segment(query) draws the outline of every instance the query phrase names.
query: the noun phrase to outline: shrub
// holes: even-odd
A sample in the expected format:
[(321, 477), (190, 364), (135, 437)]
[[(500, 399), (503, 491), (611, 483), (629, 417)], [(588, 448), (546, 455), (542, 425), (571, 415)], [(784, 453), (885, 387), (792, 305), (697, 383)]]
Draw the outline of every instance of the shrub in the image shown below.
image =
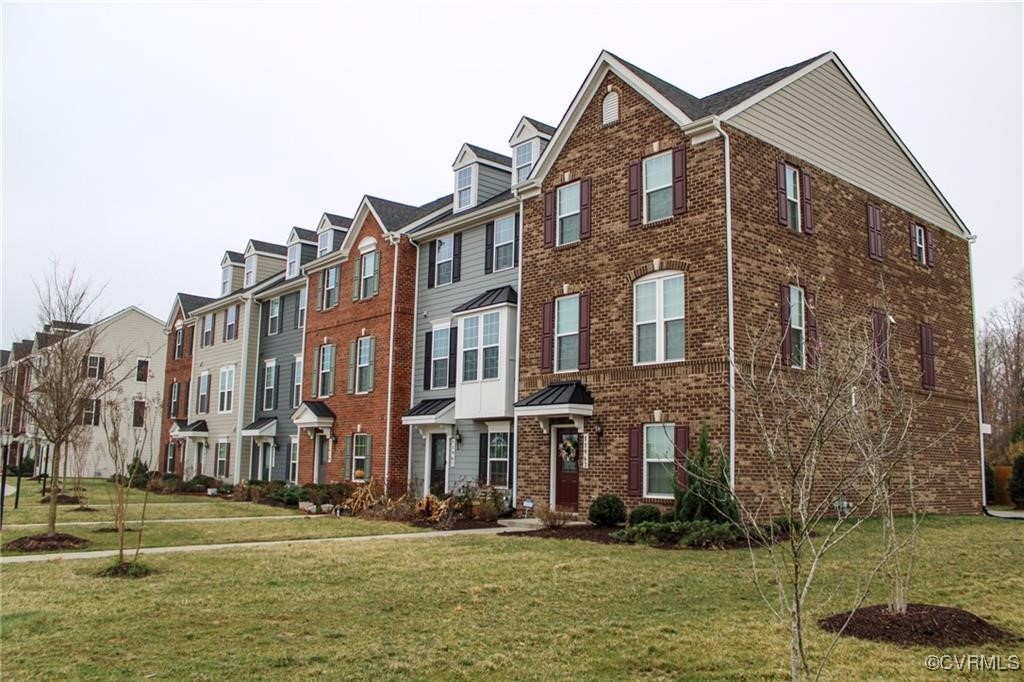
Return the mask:
[[(30, 456), (23, 456), (21, 463), (20, 472), (22, 476), (31, 476), (34, 469), (34, 459)], [(8, 466), (9, 475), (14, 476), (18, 476), (19, 470), (16, 462)]]
[(626, 543), (671, 546), (675, 545), (699, 548), (723, 548), (744, 538), (742, 531), (731, 523), (700, 520), (690, 522), (674, 521), (666, 523), (650, 521), (644, 521), (610, 534), (613, 540)]
[(139, 489), (146, 489), (150, 476), (148, 465), (137, 456), (132, 461), (127, 470), (129, 487)]
[(662, 512), (660, 508), (654, 505), (648, 504), (641, 504), (630, 512), (628, 520), (630, 526), (645, 522), (660, 522), (662, 518)]
[(217, 486), (218, 494), (222, 496), (229, 496), (229, 497), (233, 495), (235, 486), (233, 484), (220, 482)]
[(681, 521), (708, 520), (718, 522), (735, 522), (739, 520), (738, 508), (730, 487), (728, 465), (724, 452), (720, 452), (716, 462), (712, 459), (708, 425), (703, 423), (698, 441), (697, 452), (687, 458), (686, 464), (687, 480), (686, 487), (681, 489), (673, 478), (672, 484), (675, 501), (675, 519)]
[(1016, 457), (1013, 462), (1011, 474), (1008, 482), (1007, 489), (1010, 500), (1017, 508), (1024, 508), (1024, 453)]
[(595, 527), (615, 527), (626, 520), (625, 506), (621, 498), (614, 495), (604, 494), (596, 497), (591, 503), (588, 515), (589, 520)]
[(152, 477), (147, 480), (145, 488), (149, 492), (158, 493), (163, 491), (164, 487), (161, 478), (156, 477)]
[(741, 531), (729, 522), (716, 522), (705, 520), (700, 520), (684, 524), (683, 532), (678, 542), (681, 546), (695, 547), (708, 549), (715, 548), (721, 549), (736, 542), (744, 537)]
[(535, 509), (535, 515), (541, 522), (545, 528), (554, 529), (563, 527), (572, 517), (572, 513), (554, 509), (543, 503), (539, 503)]
[(672, 522), (676, 520), (676, 513), (674, 508), (669, 508), (662, 511), (660, 519), (662, 523), (668, 523)]
[(293, 484), (281, 482), (280, 488), (268, 489), (264, 503), (271, 501), (286, 507), (297, 507), (300, 500), (303, 499), (302, 493), (303, 489)]
[(984, 468), (984, 479), (985, 497), (987, 504), (991, 505), (995, 498), (995, 489), (994, 470), (987, 460), (985, 461)]

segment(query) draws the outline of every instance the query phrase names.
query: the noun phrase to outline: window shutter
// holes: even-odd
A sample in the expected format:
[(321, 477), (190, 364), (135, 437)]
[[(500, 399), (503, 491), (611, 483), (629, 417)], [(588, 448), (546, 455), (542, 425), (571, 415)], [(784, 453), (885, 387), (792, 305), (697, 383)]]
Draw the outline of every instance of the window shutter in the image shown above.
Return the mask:
[(353, 473), (352, 468), (353, 440), (354, 436), (349, 435), (344, 438), (344, 444), (343, 479), (350, 480), (353, 478)]
[(918, 257), (916, 238), (916, 226), (912, 221), (909, 225), (910, 252), (912, 260), (917, 261)]
[(374, 259), (374, 270), (371, 281), (370, 294), (372, 296), (377, 295), (379, 291), (380, 268), (382, 259), (382, 253), (378, 251), (376, 256)]
[(99, 367), (98, 372), (99, 378), (103, 378), (105, 375), (105, 358), (101, 356), (99, 360)]
[(778, 210), (778, 221), (780, 225), (788, 226), (788, 213), (786, 189), (786, 178), (785, 163), (779, 160), (776, 165), (777, 192)]
[(225, 477), (230, 477), (230, 472), (231, 470), (230, 465), (230, 461), (231, 451), (230, 442), (225, 445), (226, 458), (225, 459)]
[(630, 496), (638, 496), (642, 495), (642, 448), (641, 427), (637, 426), (631, 426), (628, 430), (628, 473), (627, 494)]
[(348, 370), (347, 393), (352, 394), (355, 392), (356, 382), (356, 373), (357, 339), (350, 342), (348, 365)]
[(88, 354), (83, 356), (82, 361), (81, 375), (84, 377), (88, 377)]
[(324, 296), (326, 271), (323, 270), (316, 274), (317, 284), (317, 290), (314, 307), (317, 311), (322, 310), (322, 305)]
[(371, 393), (374, 389), (375, 367), (375, 337), (371, 336), (368, 341), (369, 347), (369, 361), (367, 373), (368, 375), (366, 390)]
[(454, 326), (450, 328), (448, 367), (448, 388), (454, 388), (456, 381), (456, 365), (457, 349), (458, 327)]
[(805, 171), (801, 170), (799, 174), (801, 186), (801, 193), (802, 230), (805, 234), (814, 234), (814, 221), (812, 205), (813, 204), (812, 185), (812, 177)]
[(514, 231), (513, 252), (514, 266), (519, 266), (519, 253), (520, 231), (520, 214), (516, 213), (514, 219)]
[(869, 243), (869, 257), (876, 260), (883, 260), (884, 256), (884, 241), (881, 220), (881, 216), (880, 207), (871, 203), (867, 203), (867, 224)]
[(432, 347), (433, 331), (427, 331), (425, 335), (424, 348), (423, 384), (423, 390), (430, 390), (431, 386), (432, 351)]
[(926, 263), (929, 268), (935, 267), (935, 252), (934, 247), (933, 232), (931, 229), (925, 228), (925, 246), (926, 254), (925, 252)]
[[(289, 375), (291, 383), (288, 387), (288, 406), (292, 408), (298, 407), (297, 406), (294, 395), (294, 388), (297, 383), (298, 378), (296, 375), (297, 366), (294, 360), (291, 362)], [(298, 399), (301, 403), (301, 394)]]
[(360, 284), (362, 264), (362, 258), (357, 256), (353, 262), (353, 289), (352, 300), (356, 301), (360, 299)]
[(810, 369), (816, 367), (818, 348), (818, 336), (816, 322), (816, 299), (813, 291), (805, 289), (804, 297), (805, 325), (805, 332), (807, 348), (807, 365)]
[(98, 399), (94, 399), (93, 422), (93, 426), (99, 426), (101, 419), (101, 407), (102, 403), (100, 399), (96, 398)]
[(184, 397), (184, 401), (181, 400), (181, 393), (179, 393), (179, 403), (178, 414), (182, 413), (181, 412), (181, 407), (185, 407), (185, 414), (187, 418), (188, 412), (188, 402), (190, 395), (190, 380), (185, 381)]
[(880, 378), (883, 383), (888, 383), (890, 378), (888, 363), (888, 340), (887, 338), (888, 334), (886, 314), (882, 311), (878, 310), (872, 310), (872, 328), (876, 357)]
[(508, 484), (508, 488), (511, 492), (514, 486), (514, 462), (515, 458), (514, 441), (514, 432), (510, 431), (508, 435), (508, 474), (507, 478)]
[(453, 249), (452, 272), (452, 282), (459, 282), (461, 279), (461, 257), (462, 233), (460, 232), (453, 235)]
[(493, 272), (494, 254), (494, 221), (486, 223), (485, 230), (485, 257), (484, 270), (485, 274), (490, 274)]
[(685, 425), (677, 425), (674, 430), (674, 438), (676, 481), (680, 488), (684, 488), (687, 484), (687, 458), (689, 447), (689, 427)]
[(585, 239), (591, 236), (592, 215), (591, 206), (592, 183), (590, 178), (583, 178), (580, 183), (580, 238)]
[(922, 387), (927, 390), (934, 390), (936, 386), (934, 360), (934, 347), (933, 332), (931, 326), (926, 324), (920, 324), (920, 347), (922, 370)]
[(628, 225), (631, 227), (639, 226), (642, 221), (642, 199), (641, 192), (642, 188), (641, 169), (641, 162), (637, 161), (629, 164), (627, 173), (628, 187)]
[(555, 191), (549, 191), (544, 194), (544, 220), (543, 224), (544, 238), (544, 247), (553, 247), (555, 243)]
[(428, 245), (428, 261), (427, 284), (427, 289), (435, 287), (436, 256), (436, 250), (437, 244), (436, 240), (431, 240)]
[(673, 191), (673, 214), (678, 215), (685, 214), (687, 210), (687, 186), (686, 147), (675, 148), (672, 153)]
[(579, 369), (590, 369), (590, 295), (586, 293), (579, 295), (579, 357)]
[(227, 330), (227, 326), (228, 316), (226, 309), (223, 317), (222, 330), (222, 341), (228, 341)]
[(553, 368), (554, 318), (554, 309), (553, 302), (549, 301), (543, 303), (542, 308), (542, 325), (541, 348), (541, 356), (540, 363), (542, 372), (551, 372)]
[(272, 405), (272, 409), (276, 410), (278, 405), (279, 391), (279, 366), (275, 364), (273, 371), (273, 386)]
[(790, 287), (787, 283), (780, 286), (779, 309), (781, 332), (781, 352), (783, 365), (788, 367), (791, 363), (792, 347), (792, 341), (790, 331)]
[(487, 481), (488, 449), (488, 440), (489, 434), (486, 432), (482, 432), (479, 435), (478, 480), (478, 485), (486, 485)]

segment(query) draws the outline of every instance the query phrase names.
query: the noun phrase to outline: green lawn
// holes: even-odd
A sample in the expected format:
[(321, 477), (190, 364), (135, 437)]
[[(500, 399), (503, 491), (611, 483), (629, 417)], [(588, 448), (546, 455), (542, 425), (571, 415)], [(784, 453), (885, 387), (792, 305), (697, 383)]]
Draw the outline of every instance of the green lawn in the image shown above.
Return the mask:
[[(573, 679), (693, 679), (778, 678), (787, 676), (787, 633), (773, 621), (751, 583), (748, 552), (660, 551), (644, 547), (612, 546), (522, 537), (463, 537), (406, 542), (324, 545), (151, 557), (146, 561), (161, 572), (144, 580), (124, 581), (92, 577), (103, 561), (71, 561), (3, 567), (1, 625), (4, 677), (99, 679), (296, 679), (321, 676), (331, 679)], [(1024, 524), (979, 517), (930, 518), (922, 534), (912, 600), (964, 607), (1004, 628), (1024, 634), (1024, 614), (1017, 603), (1024, 590)], [(838, 646), (829, 679), (926, 679), (925, 655), (938, 652), (848, 640)], [(848, 608), (843, 593), (879, 546), (874, 523), (831, 556), (817, 594), (835, 593), (831, 603), (818, 605), (814, 618)], [(954, 653), (1021, 654), (1020, 644), (973, 647)], [(812, 627), (809, 652), (814, 657), (828, 642), (827, 636)]]

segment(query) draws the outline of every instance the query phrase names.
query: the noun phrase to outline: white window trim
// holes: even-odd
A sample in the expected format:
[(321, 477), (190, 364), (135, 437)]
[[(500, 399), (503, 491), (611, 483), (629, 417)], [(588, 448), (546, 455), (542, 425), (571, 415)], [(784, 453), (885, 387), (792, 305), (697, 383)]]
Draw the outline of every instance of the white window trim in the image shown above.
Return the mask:
[(662, 190), (667, 188), (671, 190), (673, 184), (671, 158), (669, 165), (668, 183), (657, 187), (649, 187), (648, 182), (647, 163), (655, 159), (663, 157), (671, 157), (671, 151), (661, 153), (652, 155), (644, 158), (641, 166), (643, 191), (642, 201), (643, 223), (648, 224), (665, 220), (672, 218), (673, 214), (671, 208), (668, 215), (653, 220), (649, 219), (648, 212), (648, 195), (656, 191)]
[[(366, 433), (354, 433), (352, 439), (351, 464), (351, 468), (350, 472), (351, 480), (360, 481), (364, 481), (371, 477), (371, 472), (366, 470), (366, 460), (372, 456), (370, 436)], [(357, 444), (361, 438), (366, 440), (366, 452), (361, 458), (364, 462), (363, 467), (357, 467), (356, 463), (357, 455)], [(364, 476), (357, 479), (354, 473), (361, 468), (364, 472)]]
[(226, 341), (230, 341), (236, 339), (238, 335), (238, 308), (235, 304), (225, 309), (226, 322), (225, 331)]
[[(502, 320), (503, 316), (500, 310), (483, 312), (480, 316), (479, 329), (479, 355), (478, 364), (480, 381), (487, 382), (500, 381), (502, 377), (502, 346), (501, 342), (502, 334)], [(497, 316), (498, 321), (497, 342), (490, 344), (486, 343), (485, 338), (485, 319), (492, 315)], [(486, 377), (485, 372), (485, 359), (486, 355), (485, 350), (492, 347), (497, 349), (497, 374), (493, 377)]]
[[(650, 493), (648, 486), (648, 462), (663, 462), (667, 461), (672, 463), (674, 473), (675, 451), (675, 423), (670, 422), (666, 423), (654, 423), (644, 424), (642, 450), (643, 480), (643, 497), (651, 499), (673, 499), (674, 496), (670, 493), (666, 494), (660, 493)], [(666, 430), (671, 429), (672, 433), (670, 440), (672, 444), (672, 456), (668, 459), (648, 459), (647, 454), (647, 436), (649, 428), (661, 428)]]
[[(151, 358), (137, 357), (136, 361), (135, 382), (138, 383), (148, 383), (149, 377), (150, 368), (150, 364)], [(138, 379), (139, 363), (144, 362), (146, 363), (146, 378), (142, 380)]]
[(275, 297), (269, 301), (268, 323), (267, 332), (268, 336), (276, 335), (281, 332), (281, 317), (282, 301), (281, 297)]
[[(213, 344), (215, 324), (215, 313), (207, 313), (203, 318), (203, 324), (201, 336), (201, 347), (207, 347)], [(209, 340), (207, 340), (207, 334), (209, 334)]]
[(325, 230), (318, 235), (317, 250), (317, 256), (318, 258), (323, 256), (330, 252), (331, 242), (331, 230)]
[[(504, 490), (508, 489), (508, 482), (511, 475), (511, 467), (509, 466), (510, 452), (509, 442), (510, 430), (488, 430), (487, 465), (487, 481), (489, 485), (493, 485), (496, 488)], [(502, 486), (494, 485), (491, 480), (491, 462), (503, 460), (506, 464), (506, 485)], [(493, 457), (493, 447), (491, 439), (492, 435), (503, 435), (506, 437), (505, 444), (506, 451), (504, 457)]]
[[(144, 428), (145, 424), (147, 407), (148, 407), (146, 400), (139, 398), (135, 398), (132, 402), (132, 428)], [(142, 424), (136, 426), (135, 421), (136, 407), (140, 402), (142, 405)]]
[(176, 443), (172, 440), (167, 443), (167, 447), (165, 451), (165, 473), (172, 473), (176, 467), (174, 465), (174, 454), (176, 450)]
[(324, 282), (323, 295), (321, 302), (321, 308), (326, 309), (331, 308), (338, 304), (336, 302), (329, 304), (330, 292), (337, 290), (339, 281), (339, 270), (335, 267), (330, 267), (323, 271)]
[[(527, 180), (534, 164), (534, 140), (529, 140), (515, 146), (513, 153), (513, 165), (514, 163), (513, 173), (514, 185), (517, 185)], [(529, 160), (525, 163), (520, 163), (519, 158), (519, 150), (525, 148), (529, 149)], [(523, 168), (527, 168), (526, 176), (520, 179), (519, 172)]]
[(231, 271), (231, 266), (222, 267), (221, 287), (220, 289), (222, 297), (230, 293)]
[[(554, 339), (553, 360), (553, 367), (554, 373), (570, 373), (579, 371), (579, 344), (577, 341), (577, 360), (576, 367), (568, 369), (559, 369), (559, 338), (574, 335), (579, 336), (579, 294), (564, 296), (555, 299), (553, 315), (553, 335)], [(564, 333), (560, 334), (558, 330), (558, 319), (559, 301), (573, 299), (574, 297), (577, 301), (577, 312), (575, 324), (575, 332)]]
[(302, 381), (304, 369), (303, 357), (301, 354), (297, 354), (294, 359), (295, 375), (293, 379), (290, 395), (291, 408), (297, 408), (301, 402), (302, 390)]
[(602, 100), (602, 125), (611, 125), (619, 120), (620, 100), (618, 92), (614, 90), (609, 90)]
[(927, 240), (926, 231), (924, 227), (918, 224), (914, 224), (915, 232), (915, 262), (921, 265), (927, 265), (927, 255), (926, 251), (927, 247)]
[[(227, 452), (229, 444), (226, 438), (218, 440), (215, 452), (214, 471), (216, 477), (220, 478), (224, 478), (228, 476), (227, 465), (227, 460), (228, 456)], [(224, 474), (220, 474), (221, 465), (222, 461), (224, 464)], [(224, 456), (222, 459), (221, 455), (223, 451)]]
[[(434, 287), (440, 287), (454, 283), (454, 234), (450, 234), (437, 238), (435, 246), (435, 258)], [(449, 263), (448, 280), (443, 282), (440, 279), (439, 274), (443, 263)], [(449, 244), (448, 257), (442, 260), (440, 256), (442, 242)]]
[(234, 365), (229, 365), (220, 368), (218, 391), (218, 414), (230, 414), (233, 410), (233, 402), (235, 370)]
[[(451, 372), (449, 365), (451, 356), (450, 341), (450, 325), (443, 326), (434, 326), (432, 330), (432, 341), (430, 351), (431, 365), (431, 377), (430, 390), (440, 390), (448, 388), (448, 378)], [(443, 338), (448, 346), (448, 350), (441, 358), (435, 355), (439, 338)], [(443, 385), (437, 385), (439, 373), (435, 370), (435, 363), (442, 361), (445, 361), (445, 371), (443, 374)], [(482, 369), (478, 365), (478, 376), (482, 373)], [(482, 338), (482, 328), (480, 332)]]
[[(497, 272), (515, 268), (515, 214), (511, 214), (496, 219), (494, 223), (493, 266), (493, 272)], [(500, 268), (498, 262), (498, 248), (505, 245), (511, 245), (513, 254), (509, 265)], [(498, 222), (503, 220), (510, 220), (512, 226), (510, 238), (506, 241), (498, 242)]]
[[(291, 446), (291, 450), (289, 458), (287, 477), (290, 482), (297, 485), (299, 466), (299, 440), (298, 436), (291, 436), (290, 440)], [(294, 476), (292, 473), (294, 466)]]
[[(787, 227), (796, 232), (802, 232), (801, 198), (800, 193), (800, 170), (794, 166), (788, 164), (784, 164), (785, 172), (786, 195), (787, 203), (787, 217), (790, 202), (796, 202), (796, 208), (795, 214), (796, 218), (796, 225), (790, 225)], [(792, 187), (789, 185), (792, 177)], [(792, 195), (790, 191), (792, 188)]]
[[(268, 411), (275, 409), (277, 400), (276, 390), (277, 376), (277, 371), (276, 360), (265, 360), (264, 367), (263, 378), (264, 380), (262, 402), (263, 410)], [(272, 380), (268, 383), (268, 369), (271, 375), (270, 378)], [(270, 404), (268, 405), (268, 397), (270, 397)]]
[[(331, 393), (326, 393), (324, 389), (324, 384), (325, 376), (331, 376), (331, 384), (334, 384), (334, 374), (336, 367), (336, 346), (333, 344), (325, 344), (320, 346), (319, 351), (319, 361), (317, 381), (317, 395), (321, 397), (328, 397), (333, 394), (333, 388)], [(331, 361), (329, 367), (325, 361), (325, 354), (330, 348)]]
[[(455, 206), (454, 211), (458, 212), (475, 206), (477, 194), (475, 178), (477, 173), (472, 164), (455, 170), (455, 189), (454, 200)], [(469, 189), (469, 196), (468, 201), (465, 205), (459, 204), (460, 196), (460, 191)], [(468, 183), (464, 186), (460, 184), (460, 176), (463, 171), (468, 171)]]
[[(86, 371), (87, 378), (94, 379), (99, 379), (99, 372), (102, 356), (95, 354), (89, 354), (87, 362), (87, 373)], [(93, 362), (95, 359), (95, 366)]]
[[(460, 327), (458, 336), (459, 340), (459, 353), (457, 373), (460, 384), (478, 383), (481, 375), (479, 360), (481, 333), (480, 324), (480, 317), (477, 315), (471, 315), (460, 320)], [(466, 379), (465, 376), (466, 364), (465, 359), (467, 353), (472, 353), (476, 360), (476, 371), (474, 378)], [(477, 325), (476, 330), (476, 337), (474, 341), (474, 346), (470, 347), (466, 345), (469, 339), (469, 335), (466, 328), (471, 320)]]
[(178, 381), (174, 380), (171, 385), (169, 404), (173, 409), (172, 414), (175, 418), (178, 414), (180, 406), (180, 385)]
[(304, 285), (299, 291), (297, 303), (298, 309), (298, 315), (299, 323), (298, 328), (305, 329), (308, 298), (308, 290)]
[[(196, 409), (196, 414), (208, 414), (210, 405), (210, 389), (211, 385), (210, 374), (207, 370), (199, 374), (199, 388)], [(206, 397), (206, 405), (203, 410), (203, 398)], [(205, 392), (204, 389), (204, 378), (205, 380)]]
[(256, 264), (257, 257), (255, 254), (250, 256), (246, 257), (245, 261), (243, 285), (245, 287), (249, 287), (255, 284), (256, 271), (257, 263)]
[[(575, 240), (567, 242), (562, 240), (562, 219), (576, 215), (581, 215), (581, 207), (582, 201), (580, 180), (556, 188), (556, 214), (555, 218), (556, 244), (558, 246), (566, 245), (576, 243), (582, 239), (579, 234)], [(562, 209), (561, 195), (562, 191), (574, 185), (578, 187), (579, 203), (575, 212), (563, 214)], [(579, 224), (579, 231), (582, 231), (582, 224)]]
[[(678, 271), (663, 271), (641, 278), (633, 283), (633, 366), (644, 366), (684, 361), (686, 357), (686, 295), (687, 289), (685, 273)], [(640, 323), (637, 319), (637, 291), (640, 285), (655, 282), (656, 288), (655, 300), (656, 314), (654, 322), (656, 330), (656, 345), (655, 360), (639, 362), (638, 327)], [(666, 281), (678, 277), (683, 279), (683, 317), (666, 318), (664, 314), (664, 285)], [(683, 320), (683, 357), (676, 359), (665, 359), (665, 326), (668, 321)]]
[[(380, 255), (378, 250), (374, 249), (366, 252), (361, 255), (360, 266), (360, 300), (368, 300), (372, 296), (369, 292), (368, 286), (374, 276)], [(374, 262), (374, 267), (370, 268), (366, 267), (368, 258), (372, 258)]]
[(174, 354), (174, 359), (180, 359), (183, 357), (184, 345), (184, 327), (178, 327), (175, 331)]
[(363, 383), (360, 379), (361, 374), (360, 369), (370, 367), (370, 353), (368, 348), (366, 363), (362, 363), (362, 352), (364, 345), (369, 345), (371, 336), (365, 336), (357, 339), (356, 346), (355, 371), (355, 379), (354, 392), (361, 395), (369, 393), (369, 388), (363, 385)]
[(287, 251), (286, 278), (290, 279), (296, 277), (299, 273), (299, 261), (302, 247), (301, 243), (296, 243), (288, 246)]
[[(790, 331), (790, 360), (789, 367), (796, 369), (806, 369), (806, 351), (807, 347), (806, 330), (806, 305), (805, 292), (803, 288), (795, 285), (789, 285), (790, 301), (792, 301), (792, 293), (795, 289), (800, 292), (800, 300), (801, 316), (800, 326), (796, 325), (793, 314), (792, 302), (790, 305), (790, 312), (789, 317)], [(792, 334), (793, 330), (799, 330), (801, 334), (801, 338), (799, 364), (794, 364), (795, 356), (792, 341)]]

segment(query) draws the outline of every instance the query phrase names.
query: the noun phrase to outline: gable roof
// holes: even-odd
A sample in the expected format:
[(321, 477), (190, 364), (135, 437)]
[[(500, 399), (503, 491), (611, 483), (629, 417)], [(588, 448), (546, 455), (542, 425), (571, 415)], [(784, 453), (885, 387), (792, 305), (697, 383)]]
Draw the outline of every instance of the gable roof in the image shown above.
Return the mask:
[(418, 235), (422, 232), (433, 232), (445, 229), (442, 225), (454, 218), (458, 218), (451, 223), (461, 225), (469, 219), (478, 214), (482, 215), (499, 206), (510, 202), (514, 199), (511, 188), (501, 192), (470, 208), (455, 213), (452, 206), (445, 211), (428, 222), (419, 224), (407, 231), (411, 235)]
[(466, 145), (477, 157), (505, 166), (511, 167), (512, 161), (511, 157), (468, 143)]
[(272, 243), (254, 239), (250, 239), (246, 251), (248, 253), (250, 246), (256, 253), (268, 254), (282, 256), (286, 256), (287, 252), (287, 246)]
[(527, 116), (522, 117), (540, 132), (549, 136), (553, 135), (556, 129), (555, 127)]
[(187, 293), (179, 292), (177, 296), (185, 317), (188, 317), (194, 309), (211, 302), (215, 299), (208, 297), (195, 295)]
[(291, 233), (300, 240), (315, 243), (317, 242), (317, 233), (312, 230), (297, 227), (293, 227)]
[(224, 257), (231, 263), (233, 264), (244, 265), (244, 258), (243, 254), (238, 252), (228, 250), (230, 251), (225, 251)]
[(350, 218), (337, 215), (326, 212), (323, 215), (332, 226), (344, 229), (346, 229), (352, 224), (352, 219)]
[(514, 407), (534, 407), (576, 404), (593, 405), (593, 398), (585, 384), (578, 381), (556, 382), (516, 402)]
[(392, 232), (397, 231), (447, 206), (452, 200), (452, 195), (448, 194), (418, 207), (367, 195), (366, 199), (372, 206), (377, 216), (383, 224), (383, 228)]

